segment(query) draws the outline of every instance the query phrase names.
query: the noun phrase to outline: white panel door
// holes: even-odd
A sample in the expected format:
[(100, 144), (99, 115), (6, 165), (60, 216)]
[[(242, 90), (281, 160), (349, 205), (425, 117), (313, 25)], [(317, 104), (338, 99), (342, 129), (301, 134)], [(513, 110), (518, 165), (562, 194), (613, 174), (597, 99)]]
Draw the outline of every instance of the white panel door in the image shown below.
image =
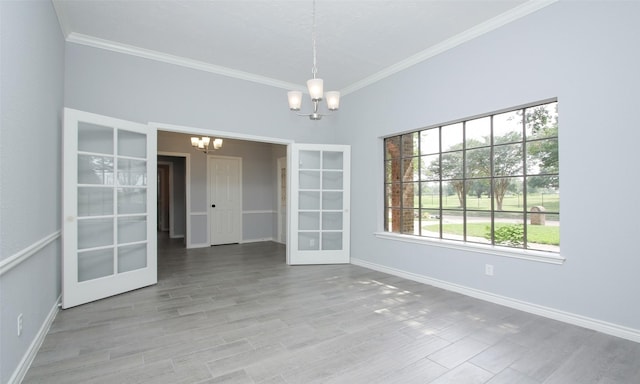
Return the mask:
[(241, 242), (242, 238), (242, 190), (241, 179), (242, 159), (237, 157), (210, 156), (208, 159), (210, 207), (209, 211), (210, 233), (210, 244), (215, 245), (237, 243)]
[(63, 193), (63, 290), (62, 307), (67, 308), (157, 283), (156, 204), (156, 130), (149, 126), (71, 109), (64, 108)]
[(350, 146), (340, 145), (292, 144), (291, 151), (290, 215), (288, 264), (333, 264), (350, 262), (350, 215), (349, 211), (350, 195)]

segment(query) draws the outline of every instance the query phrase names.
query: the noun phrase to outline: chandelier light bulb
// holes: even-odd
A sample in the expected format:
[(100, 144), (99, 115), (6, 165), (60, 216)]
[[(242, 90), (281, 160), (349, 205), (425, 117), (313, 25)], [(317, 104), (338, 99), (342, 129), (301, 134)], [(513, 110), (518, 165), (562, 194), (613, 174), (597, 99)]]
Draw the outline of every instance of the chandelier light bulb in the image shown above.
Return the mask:
[(323, 96), (323, 80), (321, 79), (315, 78), (307, 81), (307, 85), (310, 96), (313, 101), (317, 101), (322, 100)]
[(338, 91), (329, 91), (325, 93), (326, 100), (328, 109), (332, 111), (338, 110), (339, 108), (340, 92)]
[(297, 111), (301, 110), (302, 96), (302, 92), (300, 91), (289, 91), (288, 94), (288, 98), (289, 106), (290, 110)]

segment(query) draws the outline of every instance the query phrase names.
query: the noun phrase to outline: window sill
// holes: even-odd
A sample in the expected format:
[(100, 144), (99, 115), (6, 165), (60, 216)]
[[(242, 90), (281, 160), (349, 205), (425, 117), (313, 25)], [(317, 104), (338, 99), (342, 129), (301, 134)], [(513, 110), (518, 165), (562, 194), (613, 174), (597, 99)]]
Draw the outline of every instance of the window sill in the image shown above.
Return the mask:
[(440, 239), (435, 239), (409, 235), (385, 232), (375, 232), (374, 235), (378, 238), (403, 242), (421, 244), (473, 252), (533, 261), (560, 265), (565, 262), (565, 258), (557, 254), (542, 251), (530, 250), (521, 250), (489, 245), (466, 243)]

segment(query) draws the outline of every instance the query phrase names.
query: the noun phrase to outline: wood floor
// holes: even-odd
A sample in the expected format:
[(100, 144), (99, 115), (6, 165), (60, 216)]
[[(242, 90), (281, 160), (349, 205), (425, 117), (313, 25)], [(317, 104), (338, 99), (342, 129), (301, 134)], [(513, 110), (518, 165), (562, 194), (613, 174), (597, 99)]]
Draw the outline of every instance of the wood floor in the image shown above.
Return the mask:
[(166, 238), (159, 243), (159, 281), (157, 285), (67, 310), (60, 311), (23, 383), (355, 383), (486, 383), (497, 384), (640, 383), (640, 344), (507, 308), (357, 266), (347, 265), (290, 267), (286, 265), (284, 246), (270, 242), (223, 246), (188, 251)]

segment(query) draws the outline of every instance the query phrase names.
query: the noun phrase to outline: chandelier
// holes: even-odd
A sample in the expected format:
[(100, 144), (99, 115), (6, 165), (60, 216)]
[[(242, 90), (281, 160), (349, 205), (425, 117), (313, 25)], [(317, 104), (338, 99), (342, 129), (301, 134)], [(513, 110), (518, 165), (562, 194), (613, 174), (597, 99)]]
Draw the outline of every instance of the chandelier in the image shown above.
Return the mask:
[[(198, 150), (203, 151), (206, 155), (209, 151), (220, 149), (222, 146), (223, 140), (219, 138), (213, 140), (209, 137), (203, 136), (205, 137), (191, 137), (191, 145)], [(211, 143), (213, 143), (213, 147), (210, 146)]]
[[(324, 114), (319, 114), (319, 104), (325, 96), (328, 110), (333, 112), (339, 108), (340, 91), (329, 91), (323, 94), (323, 80), (317, 77), (316, 48), (316, 21), (315, 0), (313, 0), (313, 6), (312, 42), (313, 60), (312, 72), (313, 78), (307, 81), (307, 86), (313, 106), (313, 111), (307, 114), (297, 113), (301, 116), (307, 116), (312, 120), (320, 120)], [(302, 91), (289, 91), (288, 96), (289, 108), (293, 111), (300, 111), (302, 102)]]

